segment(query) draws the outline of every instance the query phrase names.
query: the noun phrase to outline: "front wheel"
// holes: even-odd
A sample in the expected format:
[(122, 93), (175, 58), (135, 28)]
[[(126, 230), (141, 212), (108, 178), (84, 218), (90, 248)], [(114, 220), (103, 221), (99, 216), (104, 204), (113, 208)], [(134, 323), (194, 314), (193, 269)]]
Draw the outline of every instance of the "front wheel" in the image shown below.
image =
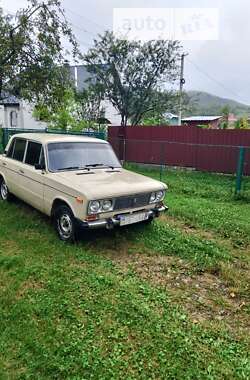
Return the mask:
[(54, 221), (55, 227), (59, 237), (62, 241), (69, 242), (76, 242), (77, 238), (77, 228), (75, 219), (73, 214), (70, 208), (62, 205), (58, 207), (55, 211), (54, 217)]
[(6, 183), (4, 179), (2, 178), (0, 178), (0, 199), (4, 201), (6, 201), (10, 200), (10, 194)]

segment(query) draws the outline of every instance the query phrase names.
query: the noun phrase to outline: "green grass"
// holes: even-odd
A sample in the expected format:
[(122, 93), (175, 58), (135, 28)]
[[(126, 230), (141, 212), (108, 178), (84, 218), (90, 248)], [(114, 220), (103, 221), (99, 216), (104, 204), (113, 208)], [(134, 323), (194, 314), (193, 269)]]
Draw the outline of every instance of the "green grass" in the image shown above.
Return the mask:
[[(48, 219), (19, 201), (8, 204), (0, 203), (0, 379), (200, 379), (246, 379), (250, 377), (249, 342), (247, 331), (249, 290), (248, 264), (249, 234), (249, 203), (233, 200), (228, 186), (233, 180), (229, 177), (189, 173), (169, 172), (164, 179), (170, 186), (170, 192), (167, 197), (170, 208), (170, 217), (164, 217), (151, 226), (134, 226), (109, 232), (101, 231), (85, 234), (82, 241), (76, 246), (66, 245), (58, 240)], [(155, 260), (156, 268), (150, 267), (150, 274), (144, 269), (147, 260)], [(182, 275), (191, 281), (179, 288), (176, 283)], [(235, 304), (228, 304), (231, 287), (236, 294)], [(220, 213), (210, 215), (212, 205)], [(205, 278), (212, 279), (211, 287), (204, 283)], [(216, 319), (219, 310), (224, 312), (222, 319)], [(161, 258), (170, 260), (164, 268)], [(154, 177), (158, 173), (146, 172)], [(227, 220), (237, 227), (236, 231)], [(213, 318), (208, 317), (208, 308)], [(197, 315), (202, 315), (203, 319), (197, 319)], [(156, 281), (161, 275), (161, 282)]]
[[(166, 170), (163, 174), (162, 181), (167, 183), (169, 187), (169, 191), (166, 198), (166, 202), (170, 205), (169, 215), (184, 221), (189, 225), (213, 231), (222, 237), (231, 239), (236, 246), (248, 246), (250, 242), (250, 178), (244, 178), (245, 196), (247, 200), (235, 199), (234, 196), (235, 176), (212, 174), (206, 173)], [(151, 176), (159, 180), (159, 170), (145, 169), (136, 166), (130, 165), (128, 167)]]

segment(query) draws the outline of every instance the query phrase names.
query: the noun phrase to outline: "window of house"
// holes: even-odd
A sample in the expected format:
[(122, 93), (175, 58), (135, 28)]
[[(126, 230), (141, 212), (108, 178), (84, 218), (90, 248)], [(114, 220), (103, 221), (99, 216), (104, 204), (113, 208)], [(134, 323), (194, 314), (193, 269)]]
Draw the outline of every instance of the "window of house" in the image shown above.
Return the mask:
[(18, 121), (18, 115), (16, 111), (11, 111), (10, 114), (10, 126), (13, 127), (17, 127)]
[(25, 163), (34, 166), (40, 163), (41, 153), (42, 149), (42, 145), (38, 143), (34, 142), (28, 142), (28, 145), (26, 154)]
[(21, 139), (17, 138), (15, 144), (13, 155), (13, 159), (17, 160), (22, 162), (24, 157), (25, 150), (26, 144), (26, 140)]

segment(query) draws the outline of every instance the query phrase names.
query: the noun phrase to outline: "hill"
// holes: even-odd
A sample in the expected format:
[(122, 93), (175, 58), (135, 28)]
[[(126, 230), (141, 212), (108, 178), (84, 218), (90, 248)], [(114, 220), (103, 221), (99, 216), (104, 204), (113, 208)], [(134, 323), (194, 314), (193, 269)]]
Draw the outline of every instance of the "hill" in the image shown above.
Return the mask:
[(231, 112), (238, 116), (250, 115), (250, 106), (244, 104), (230, 99), (220, 97), (215, 95), (200, 91), (187, 91), (187, 93), (190, 98), (190, 104), (192, 111), (192, 115), (220, 115), (223, 107), (228, 106), (230, 111)]

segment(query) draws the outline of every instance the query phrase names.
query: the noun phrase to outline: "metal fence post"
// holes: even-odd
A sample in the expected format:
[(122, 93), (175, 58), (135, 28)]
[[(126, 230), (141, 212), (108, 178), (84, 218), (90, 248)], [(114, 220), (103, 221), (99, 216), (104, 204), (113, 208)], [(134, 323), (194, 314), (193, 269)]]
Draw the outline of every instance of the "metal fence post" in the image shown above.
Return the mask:
[(236, 181), (236, 186), (235, 193), (238, 194), (240, 193), (242, 184), (242, 179), (244, 167), (245, 153), (245, 149), (244, 147), (240, 147), (239, 149), (238, 162), (237, 166)]
[(161, 154), (160, 161), (161, 159), (160, 172), (160, 181), (162, 181), (163, 170), (164, 160), (164, 143), (161, 143)]

